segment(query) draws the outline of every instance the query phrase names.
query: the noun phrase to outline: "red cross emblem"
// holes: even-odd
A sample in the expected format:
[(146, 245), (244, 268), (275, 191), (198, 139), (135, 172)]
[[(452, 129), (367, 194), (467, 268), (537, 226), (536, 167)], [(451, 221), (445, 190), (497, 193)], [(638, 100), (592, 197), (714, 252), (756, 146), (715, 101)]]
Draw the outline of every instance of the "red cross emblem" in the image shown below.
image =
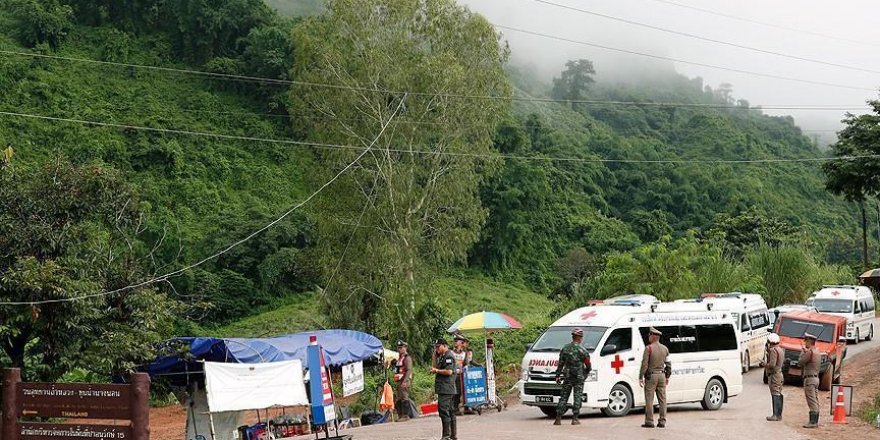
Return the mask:
[(580, 316), (581, 320), (587, 321), (593, 317), (597, 316), (597, 313), (594, 311), (590, 311), (586, 313), (585, 313)]
[(620, 357), (619, 355), (615, 355), (615, 359), (611, 362), (611, 367), (615, 369), (616, 374), (620, 374), (620, 369), (624, 366), (624, 362)]
[(834, 291), (830, 293), (834, 296), (836, 296), (840, 295), (840, 292), (839, 291)]

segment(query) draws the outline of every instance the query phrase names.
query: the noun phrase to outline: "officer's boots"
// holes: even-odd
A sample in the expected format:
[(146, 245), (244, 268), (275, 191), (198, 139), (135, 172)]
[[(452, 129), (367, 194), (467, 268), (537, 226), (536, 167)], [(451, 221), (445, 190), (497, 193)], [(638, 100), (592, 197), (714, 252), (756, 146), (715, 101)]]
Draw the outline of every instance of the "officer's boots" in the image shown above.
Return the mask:
[(562, 425), (561, 424), (561, 419), (562, 415), (561, 414), (557, 412), (557, 414), (553, 425), (556, 426)]
[(803, 425), (803, 428), (817, 428), (818, 426), (819, 413), (817, 412), (810, 412), (809, 415), (809, 423), (805, 425)]
[(574, 413), (573, 415), (571, 424), (574, 425), (580, 425), (579, 416), (577, 413)]
[(766, 421), (780, 421), (782, 412), (782, 395), (771, 395), (773, 414), (772, 416), (766, 417)]
[(775, 414), (777, 418), (777, 421), (782, 421), (783, 410), (784, 406), (784, 395), (781, 394), (777, 396), (778, 400), (778, 412)]

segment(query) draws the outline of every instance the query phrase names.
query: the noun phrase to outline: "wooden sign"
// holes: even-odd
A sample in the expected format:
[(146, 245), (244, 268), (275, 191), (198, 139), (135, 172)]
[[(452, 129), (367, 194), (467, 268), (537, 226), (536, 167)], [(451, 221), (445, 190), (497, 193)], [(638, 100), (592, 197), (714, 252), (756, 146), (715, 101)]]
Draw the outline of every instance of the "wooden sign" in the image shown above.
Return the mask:
[(19, 440), (45, 440), (68, 439), (91, 440), (89, 439), (114, 440), (132, 440), (132, 430), (130, 426), (116, 425), (67, 424), (33, 423), (19, 423)]
[(131, 399), (129, 385), (84, 384), (20, 383), (17, 388), (17, 408), (19, 416), (30, 417), (47, 417), (109, 419), (128, 419), (130, 412)]
[[(0, 440), (55, 440), (70, 439), (87, 440), (91, 439), (112, 440), (149, 440), (149, 407), (150, 377), (142, 373), (131, 374), (131, 383), (127, 385), (99, 384), (22, 383), (20, 369), (4, 369), (0, 391), (2, 398), (2, 424), (0, 428)], [(73, 423), (69, 424), (37, 423), (32, 420), (36, 417), (71, 419), (105, 419), (128, 420), (122, 424), (110, 425)]]

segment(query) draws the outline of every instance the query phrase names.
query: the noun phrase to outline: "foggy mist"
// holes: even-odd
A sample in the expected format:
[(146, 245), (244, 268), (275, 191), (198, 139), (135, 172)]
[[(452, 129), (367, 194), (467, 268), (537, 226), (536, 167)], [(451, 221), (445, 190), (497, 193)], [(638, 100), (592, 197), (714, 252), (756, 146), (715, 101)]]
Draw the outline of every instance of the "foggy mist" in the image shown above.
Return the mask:
[[(499, 28), (512, 49), (511, 63), (532, 66), (548, 80), (559, 73), (566, 60), (584, 58), (594, 61), (598, 81), (632, 80), (655, 70), (672, 69), (689, 77), (702, 77), (705, 84), (715, 88), (722, 83), (732, 83), (735, 99), (747, 99), (752, 105), (845, 106), (859, 113), (867, 99), (877, 98), (880, 74), (796, 60), (649, 29), (530, 0), (458, 0), (487, 17), (494, 24), (575, 40), (706, 64), (793, 78), (865, 88), (875, 90), (856, 90), (775, 79), (616, 52)], [(693, 0), (547, 0), (552, 2), (615, 17), (750, 47), (865, 69), (880, 71), (880, 29), (876, 22), (880, 14), (880, 2), (873, 0), (851, 0), (844, 2), (809, 0), (747, 0), (725, 1)], [(823, 144), (833, 140), (845, 110), (764, 110), (771, 115), (792, 115), (809, 136), (819, 136)], [(669, 2), (776, 25), (772, 27), (734, 19), (674, 5)], [(807, 32), (792, 31), (781, 28), (793, 28)]]

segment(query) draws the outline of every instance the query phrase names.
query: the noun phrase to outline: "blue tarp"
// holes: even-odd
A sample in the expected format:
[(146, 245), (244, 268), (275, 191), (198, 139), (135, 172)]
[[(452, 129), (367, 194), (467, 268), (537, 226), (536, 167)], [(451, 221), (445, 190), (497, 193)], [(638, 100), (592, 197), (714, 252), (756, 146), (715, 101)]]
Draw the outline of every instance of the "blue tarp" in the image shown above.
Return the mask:
[(326, 365), (337, 366), (368, 359), (382, 351), (382, 343), (374, 336), (361, 332), (350, 330), (321, 330), (267, 338), (220, 338), (182, 337), (167, 341), (162, 354), (144, 369), (151, 375), (177, 375), (202, 371), (201, 361), (243, 363), (277, 362), (298, 359), (307, 364), (307, 352), (310, 336), (314, 335), (324, 350)]

